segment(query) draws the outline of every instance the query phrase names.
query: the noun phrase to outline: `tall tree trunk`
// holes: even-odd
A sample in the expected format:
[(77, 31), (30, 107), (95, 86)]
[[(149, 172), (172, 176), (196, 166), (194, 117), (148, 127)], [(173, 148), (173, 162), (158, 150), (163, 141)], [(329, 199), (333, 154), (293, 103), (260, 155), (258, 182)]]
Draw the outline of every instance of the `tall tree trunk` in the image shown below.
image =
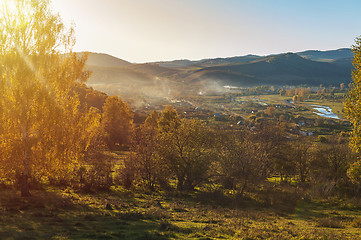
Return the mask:
[(29, 154), (27, 146), (26, 147), (24, 153), (24, 170), (21, 176), (20, 183), (21, 193), (21, 197), (29, 197), (31, 196), (30, 191), (29, 177), (30, 175), (29, 156)]
[(178, 177), (177, 190), (184, 190), (184, 176), (180, 176)]
[(22, 197), (29, 197), (31, 196), (30, 191), (29, 176), (24, 173), (23, 173), (20, 180), (21, 196)]
[(24, 163), (23, 161), (24, 166), (24, 170), (21, 176), (20, 183), (21, 193), (21, 197), (29, 197), (31, 196), (30, 191), (29, 177), (30, 175), (30, 159), (29, 153), (30, 155), (30, 149), (29, 136), (27, 132), (27, 128), (24, 124), (23, 131), (24, 151)]
[(245, 190), (246, 190), (247, 185), (247, 181), (246, 179), (241, 189), (240, 193), (240, 197), (243, 198)]
[(300, 172), (300, 179), (303, 184), (306, 180), (306, 175), (304, 171), (302, 169)]
[(184, 190), (190, 191), (194, 190), (194, 188), (196, 184), (194, 184), (189, 175), (188, 176), (185, 181), (184, 184)]

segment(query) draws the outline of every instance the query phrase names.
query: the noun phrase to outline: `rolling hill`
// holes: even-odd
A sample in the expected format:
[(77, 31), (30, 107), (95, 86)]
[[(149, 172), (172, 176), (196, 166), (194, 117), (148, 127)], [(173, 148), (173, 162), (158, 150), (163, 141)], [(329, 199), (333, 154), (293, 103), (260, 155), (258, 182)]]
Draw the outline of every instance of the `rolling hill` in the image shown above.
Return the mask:
[(328, 51), (308, 51), (265, 56), (250, 55), (226, 58), (205, 59), (196, 61), (184, 60), (138, 64), (131, 63), (106, 54), (91, 53), (86, 67), (93, 72), (89, 84), (95, 88), (110, 94), (119, 94), (133, 96), (153, 96), (166, 97), (170, 95), (188, 93), (205, 89), (209, 86), (222, 86), (227, 85), (247, 87), (261, 85), (271, 85), (280, 86), (301, 85), (318, 86), (322, 84), (327, 86), (332, 85), (336, 86), (342, 83), (347, 83), (351, 82), (352, 54), (351, 49), (340, 49)]
[(293, 53), (287, 53), (273, 56), (265, 57), (251, 62), (222, 65), (221, 66), (209, 67), (198, 70), (198, 76), (200, 71), (202, 76), (213, 79), (220, 79), (227, 84), (246, 86), (265, 85), (276, 85), (280, 86), (285, 85), (299, 85), (304, 84), (316, 86), (321, 84), (330, 85), (337, 85), (342, 82), (350, 82), (350, 69), (345, 65), (323, 62), (319, 62), (310, 60)]
[(341, 49), (325, 51), (311, 50), (302, 52), (298, 52), (297, 54), (303, 57), (307, 58), (311, 60), (318, 61), (327, 62), (331, 62), (342, 59), (349, 59), (353, 57), (353, 54), (349, 48), (343, 48)]
[[(107, 54), (101, 53), (89, 53), (88, 59), (87, 61), (87, 65), (91, 65), (103, 67), (118, 67), (129, 66), (133, 64), (129, 62), (115, 57)], [(78, 53), (81, 54), (83, 53)]]

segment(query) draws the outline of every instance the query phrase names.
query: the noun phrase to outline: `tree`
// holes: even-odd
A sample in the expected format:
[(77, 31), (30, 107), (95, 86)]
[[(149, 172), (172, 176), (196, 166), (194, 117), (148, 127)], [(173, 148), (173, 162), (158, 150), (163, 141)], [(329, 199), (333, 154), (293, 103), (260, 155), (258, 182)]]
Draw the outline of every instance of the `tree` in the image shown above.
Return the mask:
[(158, 122), (160, 118), (160, 116), (157, 111), (152, 111), (152, 112), (146, 119), (144, 123), (145, 126), (149, 128), (156, 129), (158, 128)]
[(344, 90), (346, 85), (344, 84), (346, 83), (341, 83), (340, 86), (340, 90), (343, 91)]
[(172, 122), (168, 125), (167, 131), (160, 132), (159, 139), (159, 145), (158, 152), (160, 159), (164, 164), (177, 179), (177, 190), (193, 190), (195, 186), (197, 186), (209, 178), (209, 170), (211, 166), (211, 161), (213, 157), (212, 144), (213, 139), (211, 131), (202, 123), (198, 120), (192, 120), (182, 119), (180, 122), (176, 121), (177, 125)]
[(353, 82), (346, 101), (345, 102), (345, 114), (348, 119), (352, 122), (353, 126), (353, 133), (351, 137), (351, 144), (356, 152), (360, 152), (361, 148), (361, 36), (356, 39), (356, 44), (352, 46), (352, 51), (354, 55), (353, 64), (354, 68), (352, 71), (352, 76)]
[(107, 96), (106, 94), (99, 91), (95, 90), (91, 88), (86, 89), (88, 90), (85, 97), (86, 99), (86, 104), (89, 106), (94, 107), (100, 110), (102, 110), (106, 100)]
[(80, 58), (70, 51), (74, 44), (73, 29), (67, 30), (62, 23), (59, 16), (52, 13), (48, 1), (28, 0), (13, 0), (14, 5), (5, 2), (0, 14), (0, 125), (0, 150), (2, 154), (0, 158), (1, 174), (3, 178), (5, 174), (11, 179), (18, 177), (22, 197), (30, 196), (29, 187), (29, 179), (58, 178), (64, 177), (75, 168), (84, 155), (84, 152), (89, 144), (92, 132), (97, 127), (99, 120), (99, 115), (92, 110), (87, 110), (80, 107), (78, 96), (74, 90), (77, 85), (85, 82), (90, 74), (84, 70), (87, 55)]
[(116, 96), (112, 96), (107, 98), (103, 108), (103, 112), (102, 123), (106, 136), (106, 141), (109, 147), (114, 150), (118, 149), (123, 146), (129, 144), (129, 142), (133, 126), (133, 113), (126, 102), (124, 102)]
[(159, 159), (157, 155), (158, 141), (158, 124), (159, 114), (154, 110), (147, 118), (144, 124), (138, 127), (134, 132), (132, 138), (129, 157), (125, 162), (125, 167), (123, 175), (128, 176), (124, 178), (130, 180), (132, 174), (136, 175), (133, 177), (138, 179), (150, 190), (154, 190), (157, 182), (163, 183), (162, 179), (166, 178), (165, 174), (166, 170), (164, 166), (160, 164)]
[(291, 141), (288, 146), (289, 154), (288, 156), (290, 160), (293, 164), (296, 172), (297, 173), (301, 182), (306, 182), (307, 178), (309, 174), (311, 163), (311, 155), (310, 153), (311, 143), (305, 141), (301, 139), (297, 139), (296, 141)]
[[(361, 149), (361, 36), (356, 39), (356, 43), (352, 47), (352, 51), (354, 55), (353, 64), (354, 68), (352, 71), (352, 77), (353, 81), (349, 88), (350, 88), (347, 99), (345, 102), (345, 113), (346, 117), (350, 120), (353, 126), (353, 131), (350, 143), (356, 153), (360, 153)], [(347, 172), (348, 177), (354, 182), (361, 183), (361, 159), (351, 165)]]
[[(73, 178), (73, 186), (84, 191), (91, 192), (99, 190), (103, 190), (108, 189), (113, 183), (112, 171), (113, 169), (113, 159), (107, 153), (109, 149), (108, 148), (104, 140), (102, 129), (99, 127), (91, 140), (90, 144), (86, 151), (83, 159), (80, 166), (75, 173), (75, 175)], [(96, 111), (100, 111), (97, 108)]]
[(252, 181), (256, 181), (261, 177), (257, 174), (261, 172), (261, 164), (258, 160), (259, 147), (256, 143), (252, 141), (252, 133), (245, 129), (243, 131), (232, 134), (231, 133), (225, 134), (220, 138), (220, 145), (218, 149), (218, 155), (220, 170), (219, 177), (220, 175), (220, 180), (224, 187), (231, 189), (235, 189), (240, 191), (240, 195), (242, 196), (247, 186)]
[(252, 184), (263, 182), (269, 176), (273, 169), (274, 160), (279, 157), (280, 148), (283, 146), (284, 136), (282, 130), (279, 128), (266, 123), (267, 124), (260, 125), (255, 129), (244, 128), (237, 132), (225, 132), (220, 139), (218, 150), (217, 148), (220, 171), (219, 177), (225, 187), (238, 190), (242, 197), (244, 193)]
[(102, 111), (104, 103), (108, 96), (105, 93), (95, 90), (91, 87), (87, 87), (87, 85), (85, 84), (80, 84), (76, 87), (76, 91), (79, 97), (79, 99), (81, 107), (83, 107), (87, 106), (88, 108), (93, 107), (98, 109)]
[(179, 116), (176, 110), (170, 106), (166, 106), (164, 110), (163, 110), (160, 118), (158, 122), (159, 128), (161, 132), (167, 132), (178, 128), (180, 124), (181, 121)]
[(249, 130), (243, 129), (241, 132), (224, 134), (221, 140), (219, 149), (218, 150), (218, 155), (220, 170), (219, 177), (220, 175), (220, 180), (224, 187), (237, 190), (242, 197), (246, 189), (251, 183), (255, 183), (264, 179), (264, 162), (260, 155), (262, 151), (261, 145), (256, 143), (254, 136)]
[(277, 111), (275, 107), (271, 106), (269, 107), (267, 107), (265, 111), (265, 112), (268, 116), (273, 117), (275, 115), (276, 111)]
[(284, 89), (280, 89), (279, 92), (281, 96), (285, 96), (286, 94), (286, 90)]
[(317, 182), (332, 181), (336, 183), (345, 183), (347, 179), (347, 171), (352, 163), (354, 163), (356, 159), (355, 153), (351, 151), (350, 147), (346, 144), (342, 144), (334, 142), (326, 145), (324, 144), (319, 144), (316, 150), (313, 154), (313, 159), (311, 163), (311, 172)]

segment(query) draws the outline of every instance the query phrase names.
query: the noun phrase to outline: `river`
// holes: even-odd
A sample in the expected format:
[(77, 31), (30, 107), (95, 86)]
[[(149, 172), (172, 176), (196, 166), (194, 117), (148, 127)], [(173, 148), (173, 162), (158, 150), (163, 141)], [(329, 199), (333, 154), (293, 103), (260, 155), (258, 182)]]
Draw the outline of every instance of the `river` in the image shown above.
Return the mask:
[(333, 113), (331, 108), (327, 106), (316, 105), (312, 105), (313, 109), (317, 111), (313, 112), (314, 113), (318, 115), (326, 118), (339, 119), (341, 119), (334, 113)]

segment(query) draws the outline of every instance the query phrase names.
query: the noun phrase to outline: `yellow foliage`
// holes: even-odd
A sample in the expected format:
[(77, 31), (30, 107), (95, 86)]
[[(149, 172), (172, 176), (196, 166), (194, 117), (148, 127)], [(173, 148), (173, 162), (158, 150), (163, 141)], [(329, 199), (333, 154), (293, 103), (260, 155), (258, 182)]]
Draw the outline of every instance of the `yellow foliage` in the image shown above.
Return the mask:
[(102, 125), (106, 135), (106, 140), (109, 147), (115, 150), (117, 145), (121, 146), (129, 144), (129, 141), (133, 127), (133, 113), (126, 102), (124, 102), (116, 96), (112, 96), (107, 98), (103, 107)]
[(70, 51), (74, 43), (73, 29), (66, 30), (59, 16), (52, 13), (48, 1), (28, 0), (14, 0), (15, 4), (11, 8), (3, 6), (0, 16), (0, 86), (0, 153), (0, 177), (6, 176), (14, 179), (16, 175), (22, 175), (26, 177), (51, 178), (56, 179), (69, 178), (72, 171), (77, 168), (77, 164), (83, 156), (95, 129), (99, 126), (100, 116), (98, 112), (81, 108), (78, 97), (74, 89), (77, 84), (84, 83), (90, 75), (84, 69), (87, 56), (78, 57)]

